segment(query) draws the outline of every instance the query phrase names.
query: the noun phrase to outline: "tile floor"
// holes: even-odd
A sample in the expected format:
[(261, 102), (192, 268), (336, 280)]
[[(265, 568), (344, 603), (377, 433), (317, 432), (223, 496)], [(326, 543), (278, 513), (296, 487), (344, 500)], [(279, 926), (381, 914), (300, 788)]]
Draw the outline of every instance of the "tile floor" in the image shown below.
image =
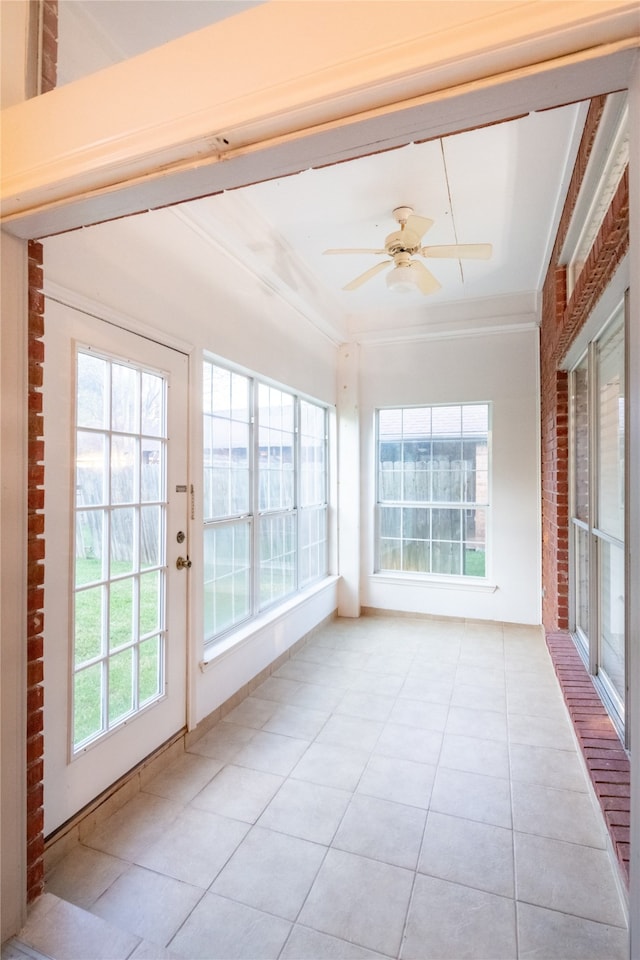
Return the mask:
[(444, 621), (373, 617), (334, 621), (184, 754), (62, 860), (47, 879), (47, 892), (34, 909), (20, 939), (57, 960), (200, 958), (210, 959), (398, 958), (402, 960), (524, 958), (622, 960), (628, 956), (626, 908), (600, 813), (584, 770), (541, 632), (533, 628)]

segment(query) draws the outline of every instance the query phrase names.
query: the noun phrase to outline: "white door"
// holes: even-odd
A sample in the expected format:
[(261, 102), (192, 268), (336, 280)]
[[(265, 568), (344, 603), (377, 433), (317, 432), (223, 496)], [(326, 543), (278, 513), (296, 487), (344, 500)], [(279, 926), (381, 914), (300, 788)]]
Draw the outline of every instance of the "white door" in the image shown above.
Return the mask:
[(186, 714), (186, 640), (188, 567), (179, 568), (178, 557), (188, 558), (187, 409), (188, 359), (184, 354), (64, 306), (48, 302), (44, 400), (46, 457), (45, 694), (45, 835), (53, 831), (184, 726)]

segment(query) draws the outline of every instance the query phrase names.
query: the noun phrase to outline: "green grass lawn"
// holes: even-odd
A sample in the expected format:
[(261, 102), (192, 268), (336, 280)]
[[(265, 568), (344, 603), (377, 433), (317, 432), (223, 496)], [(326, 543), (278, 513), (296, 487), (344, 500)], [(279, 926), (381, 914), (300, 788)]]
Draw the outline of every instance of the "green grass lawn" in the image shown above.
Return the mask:
[[(77, 591), (75, 601), (75, 636), (74, 659), (76, 670), (74, 685), (74, 745), (109, 728), (133, 710), (137, 699), (140, 707), (160, 694), (160, 638), (157, 633), (161, 627), (158, 607), (160, 572), (141, 573), (139, 580), (139, 634), (133, 623), (135, 578), (131, 576), (110, 585), (108, 626), (105, 637), (103, 601), (106, 597), (106, 588), (102, 585)], [(77, 559), (76, 564), (76, 583), (93, 583), (102, 577), (101, 562), (95, 559)], [(111, 576), (125, 575), (131, 571), (131, 565), (127, 562), (112, 563)], [(83, 668), (83, 664), (98, 657), (104, 657), (98, 662)], [(156, 634), (136, 644), (137, 637)], [(103, 716), (106, 712), (108, 724), (103, 724)], [(108, 695), (108, 705), (102, 702)]]

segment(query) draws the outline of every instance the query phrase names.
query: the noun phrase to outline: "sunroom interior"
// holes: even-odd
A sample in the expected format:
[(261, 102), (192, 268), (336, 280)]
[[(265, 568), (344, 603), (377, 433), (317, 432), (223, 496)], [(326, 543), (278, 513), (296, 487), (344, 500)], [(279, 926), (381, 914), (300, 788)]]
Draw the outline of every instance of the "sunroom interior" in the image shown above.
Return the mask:
[[(544, 627), (546, 590), (543, 556), (540, 333), (543, 290), (588, 116), (590, 98), (570, 98), (462, 132), (456, 129), (377, 152), (130, 215), (42, 236), (45, 306), (44, 416), (47, 501), (45, 582), (45, 636), (44, 836), (59, 841), (82, 811), (177, 734), (201, 735), (261, 676), (334, 617), (389, 616)], [(624, 746), (630, 746), (624, 709), (630, 680), (624, 556), (629, 437), (624, 415), (630, 271), (628, 254), (617, 265), (562, 362), (570, 384), (569, 627)], [(115, 514), (153, 515), (141, 465), (135, 507), (129, 494), (110, 500), (120, 462), (101, 460), (111, 478), (98, 495), (79, 466), (78, 450), (114, 449), (116, 404), (128, 404), (141, 423), (145, 377), (164, 383), (163, 427), (137, 430), (149, 478), (166, 453), (166, 506), (151, 523), (166, 547), (143, 554), (144, 526), (135, 527), (136, 557), (115, 554)], [(96, 680), (106, 701), (87, 719), (79, 714), (85, 676), (108, 676), (122, 650), (88, 650), (69, 668), (67, 648), (92, 590), (110, 598), (127, 579), (115, 562), (131, 563), (129, 613), (142, 616), (142, 577), (154, 564), (167, 570), (150, 589), (157, 611), (167, 599), (169, 620), (139, 631), (130, 663), (138, 693), (112, 709), (106, 680)], [(608, 91), (559, 262), (575, 283), (629, 164), (629, 111), (626, 91)], [(104, 65), (143, 51), (126, 16), (118, 23), (114, 3), (59, 3), (59, 84), (76, 81), (99, 53)], [(434, 290), (398, 292), (379, 271), (350, 290), (343, 288), (389, 256), (384, 240), (400, 226), (393, 213), (405, 206), (422, 221), (424, 245), (491, 244), (490, 258), (423, 254)], [(163, 668), (158, 645), (148, 701), (141, 685), (141, 638), (169, 625), (182, 641)], [(101, 370), (99, 404), (110, 422), (82, 421), (80, 394), (85, 370)], [(163, 719), (150, 708), (169, 683), (178, 697)], [(104, 605), (89, 623), (108, 633), (118, 626)], [(585, 486), (601, 505), (599, 519), (589, 515)], [(104, 399), (122, 375), (123, 397)], [(137, 712), (140, 736), (130, 736), (130, 721)], [(588, 580), (598, 558), (601, 581)], [(208, 4), (188, 4), (196, 18)], [(604, 633), (594, 653), (593, 630)], [(597, 607), (605, 622), (588, 619)]]

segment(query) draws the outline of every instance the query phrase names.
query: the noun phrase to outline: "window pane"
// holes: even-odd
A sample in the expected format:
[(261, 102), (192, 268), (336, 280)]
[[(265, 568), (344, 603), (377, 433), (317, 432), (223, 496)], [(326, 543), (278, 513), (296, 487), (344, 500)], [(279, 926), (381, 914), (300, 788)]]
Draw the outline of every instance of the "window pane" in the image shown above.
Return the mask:
[(223, 632), (235, 624), (247, 618), (251, 612), (250, 547), (251, 525), (249, 521), (244, 520), (218, 527), (212, 526), (205, 527), (204, 542), (205, 631), (207, 638)]
[(76, 592), (74, 606), (74, 660), (76, 666), (101, 655), (102, 651), (104, 587), (101, 586)]
[[(389, 505), (379, 507), (378, 550), (379, 569), (398, 569), (454, 575), (486, 576), (486, 519), (489, 496), (488, 403), (378, 411), (378, 502)], [(402, 530), (397, 526), (401, 503), (416, 505), (402, 509)], [(447, 504), (470, 504), (468, 509), (446, 507)]]
[(624, 552), (622, 548), (604, 541), (599, 541), (600, 578), (599, 582), (600, 618), (600, 664), (614, 688), (621, 702), (625, 702), (625, 602), (624, 575)]
[(103, 576), (103, 543), (105, 516), (104, 510), (93, 510), (91, 511), (78, 511), (76, 518), (76, 525), (75, 542), (76, 546), (75, 579), (76, 586), (101, 580)]
[(624, 536), (624, 329), (620, 324), (604, 340), (598, 349), (598, 385), (599, 389), (598, 418), (599, 514), (596, 525), (600, 529), (622, 540)]
[(78, 431), (76, 438), (76, 501), (78, 506), (101, 505), (107, 502), (106, 478), (106, 468), (105, 436), (101, 433), (97, 434)]
[(572, 378), (572, 410), (573, 444), (574, 500), (574, 515), (587, 524), (589, 520), (589, 420), (588, 397), (588, 360), (586, 356), (573, 373)]
[(140, 428), (140, 409), (139, 384), (140, 378), (139, 371), (132, 367), (122, 365), (117, 363), (112, 363), (112, 430), (122, 432), (138, 432)]
[(103, 688), (102, 679), (103, 663), (98, 663), (76, 673), (74, 677), (74, 700), (73, 704), (74, 714), (73, 742), (75, 747), (102, 732), (103, 727), (102, 718), (102, 709), (103, 705), (102, 692)]
[[(74, 676), (74, 745), (108, 731), (111, 725), (138, 708), (139, 627), (147, 633), (155, 632), (159, 672), (163, 670), (163, 643), (165, 571), (161, 567), (163, 561), (166, 505), (166, 380), (162, 375), (108, 358), (98, 358), (81, 352), (77, 354), (76, 505), (75, 519)], [(158, 569), (139, 578), (139, 572), (150, 567)], [(86, 667), (86, 663), (100, 658), (100, 662)]]
[(109, 428), (109, 411), (106, 403), (107, 391), (107, 380), (109, 369), (107, 361), (97, 356), (79, 353), (77, 368), (77, 427), (96, 428)]
[(133, 711), (134, 702), (133, 650), (129, 648), (111, 656), (108, 662), (109, 682), (109, 721), (110, 725), (115, 723)]
[(146, 703), (151, 701), (160, 695), (162, 691), (161, 685), (162, 681), (161, 670), (160, 637), (156, 636), (141, 642), (139, 649), (139, 705), (142, 706)]
[(164, 435), (164, 379), (154, 374), (143, 372), (141, 376), (141, 433), (154, 437), (159, 437)]
[(292, 593), (295, 587), (295, 518), (293, 514), (277, 516), (264, 516), (260, 518), (259, 536), (260, 548), (259, 572), (260, 590), (260, 606), (264, 607)]

